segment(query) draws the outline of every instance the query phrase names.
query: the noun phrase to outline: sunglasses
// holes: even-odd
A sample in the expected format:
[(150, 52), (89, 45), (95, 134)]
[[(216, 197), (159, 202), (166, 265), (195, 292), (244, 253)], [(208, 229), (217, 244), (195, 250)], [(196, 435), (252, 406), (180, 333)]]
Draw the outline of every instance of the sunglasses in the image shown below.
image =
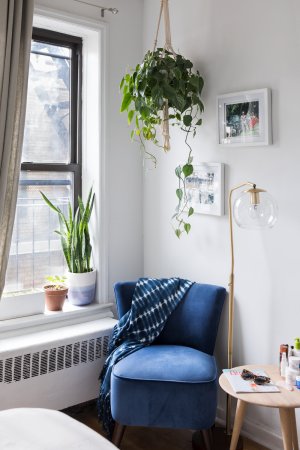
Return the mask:
[(243, 380), (253, 380), (254, 383), (258, 385), (262, 385), (265, 384), (270, 383), (271, 379), (268, 377), (260, 375), (256, 375), (250, 371), (245, 369), (242, 370), (241, 376)]

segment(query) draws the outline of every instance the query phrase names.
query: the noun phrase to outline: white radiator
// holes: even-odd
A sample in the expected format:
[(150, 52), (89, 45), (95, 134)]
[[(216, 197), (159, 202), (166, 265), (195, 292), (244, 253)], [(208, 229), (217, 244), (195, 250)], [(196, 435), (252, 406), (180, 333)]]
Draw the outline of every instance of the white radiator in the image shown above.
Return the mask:
[(0, 340), (0, 410), (16, 407), (40, 407), (60, 410), (98, 397), (99, 383), (98, 378), (107, 354), (108, 341), (113, 327), (116, 321), (109, 317), (93, 321), (7, 339)]

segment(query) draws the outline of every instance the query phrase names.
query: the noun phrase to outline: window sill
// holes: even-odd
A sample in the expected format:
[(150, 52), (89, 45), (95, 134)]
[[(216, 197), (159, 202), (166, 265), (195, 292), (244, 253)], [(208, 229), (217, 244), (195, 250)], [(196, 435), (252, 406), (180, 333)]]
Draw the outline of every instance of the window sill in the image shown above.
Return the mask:
[(58, 328), (79, 323), (92, 321), (93, 320), (104, 318), (112, 318), (114, 317), (111, 309), (113, 305), (112, 303), (100, 304), (94, 303), (86, 306), (78, 307), (66, 303), (64, 307), (63, 311), (52, 312), (48, 311), (43, 313), (30, 316), (5, 320), (0, 321), (0, 339), (6, 337), (27, 334), (36, 331), (41, 331), (49, 329)]

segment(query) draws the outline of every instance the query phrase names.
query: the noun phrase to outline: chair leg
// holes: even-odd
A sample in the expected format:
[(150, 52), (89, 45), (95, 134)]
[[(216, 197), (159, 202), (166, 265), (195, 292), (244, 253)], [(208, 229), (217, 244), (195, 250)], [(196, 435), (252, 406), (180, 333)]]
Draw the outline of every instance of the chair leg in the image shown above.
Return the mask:
[(125, 429), (125, 426), (117, 422), (115, 422), (114, 430), (113, 432), (112, 439), (112, 443), (117, 447), (119, 447), (121, 443), (124, 433)]
[(203, 429), (201, 430), (204, 442), (205, 448), (205, 450), (213, 450), (213, 443), (212, 430), (210, 429)]

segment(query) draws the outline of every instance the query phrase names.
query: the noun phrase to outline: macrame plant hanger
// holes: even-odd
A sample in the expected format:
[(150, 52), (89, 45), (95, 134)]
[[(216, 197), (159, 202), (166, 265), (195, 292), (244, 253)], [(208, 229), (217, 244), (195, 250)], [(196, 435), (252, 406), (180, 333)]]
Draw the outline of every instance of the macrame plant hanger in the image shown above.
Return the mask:
[[(163, 13), (164, 19), (165, 37), (165, 41), (164, 50), (168, 51), (175, 55), (172, 45), (171, 40), (171, 31), (170, 24), (169, 9), (168, 0), (161, 0), (161, 5), (156, 34), (154, 42), (154, 52), (157, 47), (158, 34), (159, 32), (162, 15)], [(170, 151), (170, 145), (169, 122), (169, 111), (168, 102), (169, 101), (165, 100), (163, 111), (162, 133), (163, 139), (163, 147), (165, 151)]]

